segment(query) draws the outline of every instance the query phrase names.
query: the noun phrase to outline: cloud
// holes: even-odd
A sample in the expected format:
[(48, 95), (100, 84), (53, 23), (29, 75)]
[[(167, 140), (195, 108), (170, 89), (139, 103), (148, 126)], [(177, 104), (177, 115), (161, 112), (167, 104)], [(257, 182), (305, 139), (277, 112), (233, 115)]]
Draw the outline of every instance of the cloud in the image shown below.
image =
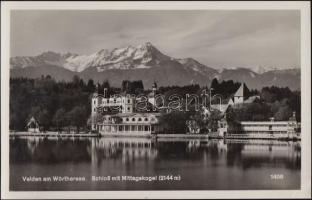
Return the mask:
[(229, 66), (248, 66), (261, 65), (288, 66), (286, 65), (300, 66), (300, 12), (295, 10), (273, 10), (231, 11), (225, 10), (215, 11), (121, 11), (12, 11), (11, 42), (11, 55), (35, 55), (47, 50), (65, 52), (69, 51), (84, 54), (90, 54), (101, 49), (108, 49), (130, 45), (136, 45), (148, 41), (152, 42), (162, 52), (174, 57), (193, 57), (205, 64), (216, 67)]

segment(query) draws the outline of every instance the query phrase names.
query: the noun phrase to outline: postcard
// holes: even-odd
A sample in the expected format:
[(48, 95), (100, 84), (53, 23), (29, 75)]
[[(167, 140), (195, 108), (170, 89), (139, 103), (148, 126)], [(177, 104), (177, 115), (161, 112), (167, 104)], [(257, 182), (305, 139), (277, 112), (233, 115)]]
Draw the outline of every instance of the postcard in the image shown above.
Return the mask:
[(311, 198), (311, 39), (310, 2), (201, 2), (92, 2), (74, 1), (70, 2), (1, 2), (1, 197), (7, 199), (88, 198), (206, 198)]

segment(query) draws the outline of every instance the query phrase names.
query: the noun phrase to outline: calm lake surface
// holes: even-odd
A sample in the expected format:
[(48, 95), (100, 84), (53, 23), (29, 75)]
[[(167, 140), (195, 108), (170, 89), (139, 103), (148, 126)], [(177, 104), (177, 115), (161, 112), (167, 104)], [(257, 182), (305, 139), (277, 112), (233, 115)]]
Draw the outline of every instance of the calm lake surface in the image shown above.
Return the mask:
[[(300, 142), (293, 142), (258, 140), (212, 140), (166, 139), (128, 138), (55, 138), (31, 137), (16, 137), (10, 139), (10, 191), (42, 191), (111, 190), (214, 190), (225, 189), (232, 190), (281, 189), (300, 189), (301, 149)], [(158, 179), (150, 181), (118, 180), (118, 176), (155, 177)], [(54, 181), (54, 177), (80, 177), (80, 181), (67, 181), (63, 179)], [(25, 177), (36, 177), (37, 181), (25, 181)], [(102, 180), (92, 180), (92, 176), (102, 178)]]

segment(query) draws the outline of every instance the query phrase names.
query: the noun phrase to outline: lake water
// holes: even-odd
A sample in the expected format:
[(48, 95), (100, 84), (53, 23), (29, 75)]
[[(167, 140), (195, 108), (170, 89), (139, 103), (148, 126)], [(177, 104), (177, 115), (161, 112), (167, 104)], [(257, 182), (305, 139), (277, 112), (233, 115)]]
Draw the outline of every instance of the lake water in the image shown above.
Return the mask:
[[(88, 191), (99, 190), (103, 191), (114, 190), (224, 190), (289, 189), (300, 189), (301, 149), (300, 142), (290, 142), (259, 140), (201, 140), (167, 139), (128, 138), (59, 138), (26, 137), (10, 138), (10, 191), (70, 191), (83, 190)], [(27, 181), (26, 177), (32, 177), (32, 181)], [(136, 177), (146, 177), (143, 181)], [(122, 176), (134, 176), (127, 179)], [(71, 177), (71, 181), (67, 181)]]

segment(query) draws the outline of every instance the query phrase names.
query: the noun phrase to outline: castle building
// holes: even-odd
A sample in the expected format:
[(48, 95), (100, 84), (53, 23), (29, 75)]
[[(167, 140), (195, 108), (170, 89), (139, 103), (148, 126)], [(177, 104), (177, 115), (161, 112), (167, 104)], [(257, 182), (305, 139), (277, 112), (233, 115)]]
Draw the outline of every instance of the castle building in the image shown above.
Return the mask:
[[(141, 103), (141, 98), (135, 96), (124, 92), (119, 94), (112, 95), (108, 98), (107, 92), (107, 88), (104, 88), (104, 92), (103, 95), (99, 95), (97, 92), (93, 94), (91, 105), (91, 121), (92, 131), (96, 131), (103, 135), (131, 135), (135, 136), (148, 135), (155, 133), (160, 132), (162, 129), (159, 122), (160, 113), (154, 112), (140, 112), (136, 110), (136, 103), (140, 101)], [(157, 87), (156, 83), (154, 83), (152, 88), (152, 92), (148, 95), (146, 104), (147, 103), (155, 106), (155, 98)]]
[(148, 102), (152, 104), (152, 105), (156, 105), (156, 95), (157, 85), (155, 81), (152, 86), (152, 91), (148, 96)]

